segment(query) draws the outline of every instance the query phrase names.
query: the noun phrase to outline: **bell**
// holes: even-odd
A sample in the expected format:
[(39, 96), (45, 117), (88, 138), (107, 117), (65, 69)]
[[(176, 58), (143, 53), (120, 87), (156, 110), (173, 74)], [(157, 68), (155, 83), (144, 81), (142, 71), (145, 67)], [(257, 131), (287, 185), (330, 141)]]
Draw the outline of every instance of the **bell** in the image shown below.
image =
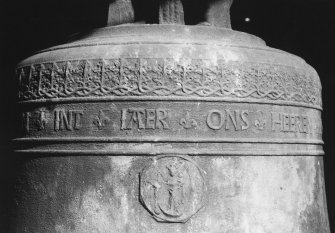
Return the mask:
[[(147, 2), (150, 12), (145, 14), (136, 4), (140, 1), (116, 0), (109, 4), (108, 27), (81, 34), (68, 43), (41, 51), (17, 65), (19, 106), (22, 113), (22, 131), (14, 141), (16, 153), (27, 159), (18, 177), (15, 196), (16, 204), (11, 232), (76, 233), (158, 233), (329, 233), (324, 181), (321, 114), (322, 108), (320, 80), (315, 70), (299, 57), (268, 47), (262, 39), (246, 33), (231, 30), (229, 10), (233, 0), (201, 0), (195, 10), (188, 1), (171, 0)], [(190, 18), (197, 22), (190, 26)]]

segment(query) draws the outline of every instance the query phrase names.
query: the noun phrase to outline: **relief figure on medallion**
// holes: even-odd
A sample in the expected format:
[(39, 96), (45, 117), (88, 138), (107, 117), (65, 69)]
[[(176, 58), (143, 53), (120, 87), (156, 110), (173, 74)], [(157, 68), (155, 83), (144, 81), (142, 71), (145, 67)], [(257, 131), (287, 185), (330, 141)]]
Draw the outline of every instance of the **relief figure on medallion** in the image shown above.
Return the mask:
[[(183, 203), (183, 199), (185, 198), (183, 186), (184, 180), (183, 182), (184, 177), (183, 176), (182, 171), (184, 171), (183, 163), (179, 161), (174, 161), (171, 163), (166, 165), (165, 170), (166, 168), (166, 173), (159, 172), (157, 177), (159, 181), (151, 183), (154, 190), (155, 204), (154, 210), (156, 214), (164, 213), (166, 215), (172, 217), (181, 217), (181, 210)], [(164, 186), (158, 184), (160, 183)]]
[(202, 170), (190, 158), (177, 155), (162, 155), (154, 159), (151, 165), (143, 170), (140, 176), (140, 197), (142, 203), (157, 221), (164, 222), (185, 222), (202, 207), (202, 199), (205, 188)]
[(177, 217), (181, 216), (180, 209), (180, 207), (183, 203), (184, 196), (183, 183), (183, 176), (182, 172), (184, 168), (182, 162), (177, 161), (173, 161), (171, 164), (167, 165), (167, 167), (169, 175), (166, 180), (163, 181), (167, 184), (168, 198), (168, 203), (167, 208), (161, 208), (161, 209), (164, 213), (168, 215)]

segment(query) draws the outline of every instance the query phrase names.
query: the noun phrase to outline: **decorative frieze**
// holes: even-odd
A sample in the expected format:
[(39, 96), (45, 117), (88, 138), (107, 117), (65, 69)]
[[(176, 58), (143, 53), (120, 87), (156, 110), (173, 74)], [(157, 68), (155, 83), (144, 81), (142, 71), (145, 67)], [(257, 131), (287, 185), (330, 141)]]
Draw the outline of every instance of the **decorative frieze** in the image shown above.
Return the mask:
[(35, 64), (18, 68), (17, 73), (19, 81), (19, 100), (23, 101), (75, 97), (135, 96), (158, 97), (217, 97), (223, 100), (227, 98), (272, 101), (285, 101), (313, 105), (317, 107), (321, 107), (321, 86), (315, 71), (298, 69), (293, 67), (277, 65), (254, 63), (241, 63), (233, 62), (227, 63), (220, 61), (215, 65), (207, 60), (193, 60), (183, 63), (177, 63), (170, 59), (144, 59), (128, 58), (126, 59), (101, 59), (66, 61), (49, 63)]

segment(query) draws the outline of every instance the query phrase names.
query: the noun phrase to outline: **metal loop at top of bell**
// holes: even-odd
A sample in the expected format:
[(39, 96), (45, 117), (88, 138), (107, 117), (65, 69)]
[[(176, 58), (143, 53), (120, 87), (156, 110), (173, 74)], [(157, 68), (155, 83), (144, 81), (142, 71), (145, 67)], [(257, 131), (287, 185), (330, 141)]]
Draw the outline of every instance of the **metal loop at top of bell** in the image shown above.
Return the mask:
[(137, 23), (162, 24), (191, 25), (200, 25), (227, 28), (231, 28), (230, 17), (230, 10), (233, 0), (156, 0), (112, 0), (109, 5), (108, 19), (107, 26), (113, 26), (122, 24)]

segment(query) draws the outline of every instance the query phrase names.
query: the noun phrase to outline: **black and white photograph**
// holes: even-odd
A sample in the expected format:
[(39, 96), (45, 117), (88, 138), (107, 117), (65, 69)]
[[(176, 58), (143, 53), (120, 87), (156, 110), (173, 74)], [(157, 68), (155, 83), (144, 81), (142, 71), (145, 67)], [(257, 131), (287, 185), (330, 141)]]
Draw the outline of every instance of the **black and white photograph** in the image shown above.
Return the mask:
[(4, 1), (0, 1), (0, 80), (0, 232), (7, 233), (328, 233), (335, 232), (335, 138), (335, 88), (335, 0), (108, 0), (52, 0)]

